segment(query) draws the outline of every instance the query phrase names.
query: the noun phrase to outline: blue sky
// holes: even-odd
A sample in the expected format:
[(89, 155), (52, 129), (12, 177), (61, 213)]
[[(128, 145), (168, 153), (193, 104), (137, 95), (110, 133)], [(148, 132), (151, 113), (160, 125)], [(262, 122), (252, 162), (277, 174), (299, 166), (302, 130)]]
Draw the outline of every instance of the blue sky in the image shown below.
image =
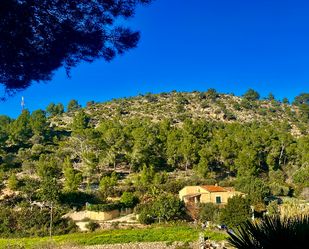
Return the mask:
[(71, 71), (72, 78), (68, 80), (63, 69), (57, 71), (52, 81), (47, 84), (35, 84), (27, 90), (0, 104), (0, 113), (15, 118), (20, 114), (21, 95), (25, 97), (26, 107), (31, 111), (39, 109), (45, 109), (50, 102), (66, 104), (72, 99), (76, 99), (83, 106), (90, 100), (102, 102), (115, 98), (134, 96), (148, 92), (159, 93), (175, 90), (180, 91), (205, 91), (211, 87), (222, 93), (233, 93), (241, 97), (250, 87), (259, 92), (262, 97), (272, 92), (278, 100), (286, 97), (291, 100), (300, 93), (309, 92), (309, 1), (302, 0), (296, 1), (277, 0), (259, 1), (238, 0), (234, 1), (226, 0), (157, 0), (150, 7), (138, 7), (135, 18), (124, 24), (142, 32), (139, 47), (108, 63), (102, 60), (89, 64), (82, 63)]

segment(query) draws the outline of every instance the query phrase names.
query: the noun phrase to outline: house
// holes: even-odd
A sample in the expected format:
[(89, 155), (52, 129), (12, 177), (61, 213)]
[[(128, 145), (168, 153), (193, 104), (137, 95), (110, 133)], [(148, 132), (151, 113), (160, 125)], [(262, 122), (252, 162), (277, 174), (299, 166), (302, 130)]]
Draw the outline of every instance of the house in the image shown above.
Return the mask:
[(232, 196), (240, 194), (245, 195), (242, 193), (237, 191), (233, 188), (228, 187), (228, 188), (221, 187), (216, 185), (206, 185), (202, 186), (187, 186), (180, 190), (179, 195), (180, 199), (187, 203), (189, 202), (200, 203), (198, 202), (207, 203), (209, 202), (219, 204), (223, 204), (227, 203), (228, 198), (232, 197)]

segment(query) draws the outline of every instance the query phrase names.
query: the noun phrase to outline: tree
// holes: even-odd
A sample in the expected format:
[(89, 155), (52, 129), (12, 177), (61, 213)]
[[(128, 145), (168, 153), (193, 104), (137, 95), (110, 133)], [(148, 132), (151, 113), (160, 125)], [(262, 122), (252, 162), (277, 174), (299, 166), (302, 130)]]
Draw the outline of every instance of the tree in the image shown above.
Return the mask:
[(207, 97), (212, 100), (215, 100), (217, 97), (218, 96), (216, 90), (213, 88), (209, 88), (206, 92)]
[(21, 187), (21, 190), (24, 195), (25, 199), (26, 198), (31, 204), (34, 196), (35, 196), (37, 189), (38, 191), (39, 186), (38, 181), (32, 178), (26, 177), (23, 180), (24, 184), (25, 185)]
[(12, 173), (12, 174), (8, 180), (8, 187), (12, 190), (17, 190), (18, 182), (18, 181), (14, 173)]
[(294, 105), (300, 105), (304, 103), (309, 104), (309, 93), (301, 93), (301, 94), (295, 97), (293, 102), (291, 103)]
[(12, 142), (16, 142), (18, 143), (22, 142), (26, 142), (30, 137), (32, 133), (30, 121), (30, 115), (28, 110), (27, 109), (22, 112), (22, 113), (12, 124), (11, 122), (10, 136), (11, 134), (10, 139)]
[(33, 111), (31, 115), (30, 116), (30, 123), (32, 130), (39, 134), (42, 133), (43, 130), (46, 129), (46, 112), (44, 110), (38, 109), (40, 110)]
[(40, 1), (30, 0), (13, 1), (9, 0), (2, 0), (0, 4), (0, 83), (4, 85), (6, 94), (13, 94), (30, 86), (33, 82), (50, 81), (55, 71), (60, 67), (64, 66), (69, 76), (70, 69), (82, 61), (90, 62), (100, 58), (110, 61), (118, 54), (123, 54), (127, 51), (136, 47), (139, 40), (140, 33), (116, 24), (117, 17), (127, 19), (134, 16), (135, 8), (140, 4), (149, 4), (153, 0), (130, 0), (90, 1), (72, 0), (60, 1), (44, 0)]
[(232, 233), (229, 233), (230, 237), (228, 238), (228, 242), (234, 247), (240, 249), (247, 249), (251, 248), (262, 249), (285, 248), (304, 248), (308, 247), (309, 220), (309, 216), (305, 215), (292, 218), (290, 217), (281, 218), (278, 216), (268, 217), (270, 216), (265, 216), (262, 220), (257, 222), (252, 220), (248, 220), (240, 227)]
[(112, 172), (111, 176), (106, 176), (101, 179), (99, 186), (100, 191), (105, 191), (109, 188), (113, 187), (117, 184), (118, 178), (118, 177), (115, 171), (113, 172)]
[(134, 193), (128, 192), (124, 192), (121, 197), (120, 200), (120, 202), (124, 203), (127, 207), (133, 207), (137, 200), (136, 199), (133, 194)]
[(258, 100), (260, 98), (260, 94), (252, 89), (251, 88), (247, 90), (247, 92), (242, 96), (245, 98), (249, 100)]
[(267, 98), (267, 100), (271, 101), (274, 100), (275, 100), (275, 95), (274, 95), (271, 93), (270, 92)]
[(53, 208), (58, 201), (59, 199), (59, 189), (56, 178), (46, 177), (42, 182), (40, 186), (40, 190), (38, 192), (38, 196), (42, 201), (47, 202), (51, 209), (50, 216), (50, 241), (52, 238), (52, 228), (53, 212)]
[(67, 112), (70, 112), (78, 109), (81, 108), (81, 105), (79, 105), (77, 100), (72, 99), (67, 105)]
[(175, 217), (183, 214), (185, 210), (185, 206), (183, 201), (181, 201), (178, 197), (170, 195), (160, 195), (157, 199), (157, 200), (152, 203), (151, 210), (151, 214), (156, 217), (161, 217), (166, 219), (169, 220)]
[(282, 103), (287, 104), (289, 104), (289, 100), (288, 99), (284, 97), (282, 101)]
[(73, 119), (72, 128), (74, 130), (81, 129), (85, 129), (89, 126), (88, 125), (90, 119), (89, 115), (88, 115), (82, 110), (81, 109)]
[(87, 108), (88, 107), (92, 106), (93, 104), (94, 106), (94, 101), (92, 100), (86, 103)]
[(199, 216), (202, 221), (210, 221), (214, 222), (214, 220), (215, 214), (219, 212), (219, 206), (212, 203), (200, 203), (199, 206)]
[(50, 116), (55, 116), (55, 115), (64, 113), (64, 106), (60, 103), (59, 102), (56, 106), (54, 103), (51, 103), (47, 106), (46, 111)]
[(224, 206), (226, 207), (221, 209), (221, 216), (220, 216), (223, 223), (224, 224), (228, 227), (234, 228), (239, 226), (245, 222), (252, 216), (252, 212), (250, 206), (247, 202), (245, 198), (242, 198), (244, 197), (240, 195), (236, 195), (228, 199), (228, 203)]
[(64, 186), (64, 190), (69, 191), (76, 191), (77, 189), (77, 188), (82, 181), (82, 173), (75, 173), (74, 170), (73, 166), (71, 164), (70, 159), (71, 158), (67, 157), (63, 165), (63, 170), (65, 178)]
[(236, 183), (235, 188), (236, 190), (250, 195), (255, 195), (259, 194), (263, 198), (269, 195), (269, 188), (265, 182), (258, 178), (257, 177), (250, 176), (248, 177), (239, 178)]
[(46, 161), (46, 157), (45, 154), (41, 154), (39, 160), (38, 165), (38, 169), (36, 173), (39, 176), (43, 179), (47, 177), (51, 177), (56, 175), (59, 171), (55, 160), (53, 157), (49, 161)]

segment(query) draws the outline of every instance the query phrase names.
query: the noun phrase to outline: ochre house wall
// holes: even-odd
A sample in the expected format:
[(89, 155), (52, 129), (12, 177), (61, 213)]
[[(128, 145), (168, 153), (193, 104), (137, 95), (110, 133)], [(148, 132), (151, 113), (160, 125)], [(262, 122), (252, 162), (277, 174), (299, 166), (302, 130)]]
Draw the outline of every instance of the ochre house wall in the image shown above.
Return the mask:
[[(193, 193), (201, 193), (200, 200), (200, 202), (204, 203), (213, 202), (211, 203), (216, 203), (216, 196), (221, 196), (221, 202), (223, 203), (227, 203), (228, 198), (232, 197), (232, 196), (237, 194), (241, 194), (241, 193), (237, 191), (217, 192), (209, 192), (199, 186), (185, 186), (179, 193), (179, 198), (182, 199), (182, 196)], [(184, 201), (187, 202), (189, 202), (188, 201), (187, 197)]]
[(194, 193), (208, 193), (207, 191), (199, 186), (188, 186), (184, 187), (181, 191), (180, 189), (179, 195), (179, 198), (182, 199), (182, 195), (183, 196), (187, 194)]

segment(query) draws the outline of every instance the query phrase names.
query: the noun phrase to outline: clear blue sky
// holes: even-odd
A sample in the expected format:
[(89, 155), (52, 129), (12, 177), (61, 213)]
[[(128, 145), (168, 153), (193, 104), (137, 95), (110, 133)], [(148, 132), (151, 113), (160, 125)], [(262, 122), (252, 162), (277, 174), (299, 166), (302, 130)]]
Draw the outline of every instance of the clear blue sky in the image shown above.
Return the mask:
[(31, 111), (38, 109), (45, 109), (50, 102), (67, 104), (71, 99), (76, 99), (83, 107), (88, 100), (103, 102), (114, 98), (134, 96), (148, 92), (159, 93), (175, 90), (180, 91), (206, 91), (210, 86), (223, 93), (233, 93), (239, 96), (245, 93), (247, 89), (252, 88), (260, 93), (262, 97), (272, 92), (278, 100), (286, 97), (291, 100), (302, 92), (309, 92), (309, 1), (301, 0), (297, 1), (277, 0), (258, 1), (238, 0), (234, 1), (226, 0), (158, 0), (146, 8), (142, 7), (138, 8), (135, 18), (125, 23), (134, 29), (141, 30), (141, 40), (137, 49), (131, 51), (109, 63), (102, 60), (89, 64), (81, 64), (72, 70), (72, 78), (68, 79), (63, 70), (59, 70), (49, 84), (35, 84), (27, 90), (4, 103), (0, 103), (0, 113), (15, 118), (20, 114), (21, 95), (25, 97), (26, 107)]

